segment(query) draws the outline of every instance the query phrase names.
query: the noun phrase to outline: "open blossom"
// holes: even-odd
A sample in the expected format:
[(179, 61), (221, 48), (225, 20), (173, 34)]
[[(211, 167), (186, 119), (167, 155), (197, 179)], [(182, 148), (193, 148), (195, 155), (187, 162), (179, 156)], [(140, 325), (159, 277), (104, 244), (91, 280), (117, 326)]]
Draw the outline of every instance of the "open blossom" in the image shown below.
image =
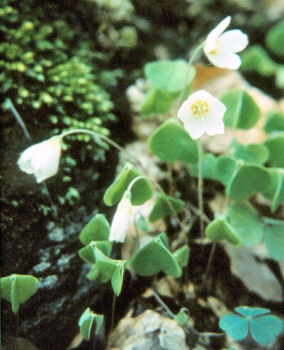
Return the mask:
[(131, 213), (132, 209), (131, 204), (131, 194), (129, 190), (127, 190), (124, 194), (120, 202), (119, 203), (112, 222), (110, 232), (109, 241), (124, 242), (125, 240), (126, 234), (129, 226)]
[(183, 103), (178, 112), (178, 116), (183, 123), (186, 130), (193, 139), (198, 139), (204, 132), (211, 136), (217, 134), (224, 134), (224, 125), (223, 118), (226, 111), (225, 105), (216, 98), (204, 90), (201, 90), (196, 92), (189, 96), (187, 100)]
[(238, 69), (241, 64), (241, 59), (236, 53), (241, 51), (245, 49), (248, 44), (248, 38), (246, 34), (239, 30), (231, 30), (224, 32), (229, 25), (231, 20), (231, 16), (228, 16), (217, 25), (209, 34), (206, 39), (204, 47), (204, 52), (207, 57), (212, 64), (216, 66), (221, 68), (225, 68), (234, 70)]
[(54, 136), (47, 140), (37, 144), (31, 146), (24, 151), (21, 155), (17, 163), (21, 170), (29, 174), (34, 174), (38, 183), (39, 183), (50, 177), (54, 176), (58, 172), (59, 163), (61, 152), (61, 136)]

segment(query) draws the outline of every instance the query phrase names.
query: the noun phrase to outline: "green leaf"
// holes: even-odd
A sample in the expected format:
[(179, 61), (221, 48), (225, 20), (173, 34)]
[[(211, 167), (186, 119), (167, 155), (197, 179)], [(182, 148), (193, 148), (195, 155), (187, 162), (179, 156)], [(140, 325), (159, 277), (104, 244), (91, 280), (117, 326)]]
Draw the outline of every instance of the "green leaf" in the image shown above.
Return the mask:
[(90, 340), (92, 331), (96, 334), (98, 334), (104, 320), (104, 315), (95, 314), (90, 308), (87, 308), (81, 316), (79, 320), (79, 325), (81, 334), (85, 340)]
[(265, 144), (268, 148), (270, 153), (269, 162), (270, 166), (283, 168), (284, 166), (284, 151), (283, 153), (284, 145), (284, 133), (278, 133), (276, 134), (272, 134), (265, 142)]
[(197, 150), (197, 145), (196, 141), (192, 140), (189, 135), (182, 126), (175, 121), (170, 120), (166, 122), (159, 127), (150, 137), (148, 141), (148, 147), (150, 151), (163, 161), (170, 162), (174, 162), (178, 160), (183, 161), (187, 163), (193, 163), (197, 162), (198, 157)]
[(245, 164), (241, 166), (232, 180), (231, 184), (227, 188), (227, 194), (233, 198), (237, 202), (241, 201), (249, 197), (249, 196), (258, 192), (261, 192), (267, 188), (267, 186), (271, 185), (271, 175), (267, 169), (263, 167), (254, 165)]
[(255, 125), (258, 120), (260, 116), (260, 109), (254, 100), (245, 90), (234, 89), (227, 92), (222, 96), (221, 101), (226, 105), (227, 109), (224, 116), (224, 122), (227, 127), (237, 128), (242, 129), (249, 129)]
[(263, 315), (271, 312), (270, 311), (270, 310), (266, 308), (255, 307), (241, 306), (240, 307), (236, 307), (234, 310), (241, 315), (249, 318), (258, 316)]
[(274, 259), (278, 261), (284, 259), (284, 222), (283, 225), (267, 225), (266, 230), (265, 228), (264, 239), (266, 248), (270, 256)]
[(255, 318), (250, 321), (250, 330), (253, 338), (259, 343), (263, 345), (266, 345), (272, 343), (275, 339), (276, 336), (281, 333), (283, 326), (282, 322), (278, 317), (271, 315), (268, 315), (264, 316)]
[(275, 82), (276, 86), (280, 89), (283, 89), (284, 87), (284, 65), (278, 65), (276, 71), (275, 78)]
[(174, 316), (174, 320), (180, 325), (185, 325), (187, 322), (189, 317), (188, 314), (188, 309), (186, 308), (181, 308), (178, 313)]
[(231, 337), (236, 340), (241, 340), (245, 338), (248, 334), (248, 321), (244, 318), (237, 315), (231, 314), (227, 315), (225, 315), (220, 319), (219, 323), (219, 327), (223, 330)]
[[(210, 153), (206, 153), (208, 154), (203, 155), (201, 160), (202, 168), (202, 177), (213, 180), (219, 181), (225, 186), (230, 184), (235, 174), (239, 167), (236, 159), (226, 156), (221, 156), (217, 157)], [(192, 174), (197, 177), (198, 175), (198, 164), (191, 164), (190, 169)]]
[(184, 86), (188, 86), (192, 81), (195, 75), (195, 71), (194, 67), (188, 65), (187, 61), (181, 60), (158, 61), (145, 64), (145, 72), (146, 78), (152, 82), (154, 86), (162, 90), (170, 92), (177, 92), (183, 90)]
[(164, 114), (168, 112), (171, 108), (174, 99), (172, 95), (166, 91), (155, 88), (151, 88), (147, 93), (144, 100), (141, 105), (140, 110), (142, 118), (143, 117), (147, 117), (153, 114)]
[(173, 211), (176, 213), (182, 212), (184, 209), (184, 203), (182, 200), (169, 196), (165, 196), (165, 195), (161, 193), (157, 193), (156, 196), (154, 205), (151, 211), (149, 216), (149, 220), (150, 222), (154, 222), (162, 218), (167, 215), (174, 215)]
[(182, 273), (181, 269), (178, 262), (165, 245), (163, 241), (165, 239), (161, 236), (164, 234), (160, 234), (160, 235), (152, 240), (143, 247), (136, 251), (132, 257), (130, 261), (131, 266), (132, 266), (137, 274), (143, 276), (151, 276), (161, 271), (168, 275), (175, 277), (180, 277)]
[(258, 165), (262, 165), (267, 161), (269, 157), (269, 153), (268, 149), (265, 145), (261, 144), (251, 144), (247, 145), (237, 144), (233, 156), (234, 157), (238, 159), (241, 159), (248, 163)]
[(87, 245), (92, 241), (103, 241), (108, 239), (110, 231), (110, 226), (106, 218), (103, 214), (96, 214), (92, 219), (83, 229), (80, 233), (79, 238), (81, 242), (85, 245)]
[(136, 222), (138, 228), (143, 231), (148, 232), (150, 231), (150, 229), (144, 216), (140, 214), (138, 220)]
[(271, 29), (269, 31), (266, 38), (266, 43), (270, 50), (275, 54), (281, 57), (284, 57), (284, 47), (283, 43), (284, 39), (284, 20), (280, 22)]
[(266, 133), (270, 133), (276, 131), (284, 131), (284, 114), (277, 112), (273, 112), (268, 114), (265, 122), (264, 129)]
[(100, 272), (98, 266), (94, 264), (92, 264), (90, 270), (87, 275), (87, 278), (90, 280), (95, 280), (100, 276)]
[(122, 288), (124, 275), (125, 270), (127, 265), (127, 261), (125, 261), (120, 264), (117, 264), (111, 280), (112, 286), (114, 293), (118, 296), (120, 293)]
[(252, 207), (253, 206), (242, 204), (234, 204), (227, 209), (226, 214), (226, 218), (230, 225), (234, 228), (234, 233), (238, 236), (241, 245), (250, 246), (258, 243), (262, 238), (264, 230), (264, 226), (262, 222), (257, 214)]
[(93, 241), (83, 248), (79, 250), (79, 256), (85, 261), (91, 263), (96, 263), (96, 259), (95, 252), (96, 247), (98, 247), (105, 255), (109, 256), (111, 252), (112, 247), (112, 243), (108, 241)]
[(272, 201), (271, 206), (271, 207), (272, 212), (275, 212), (279, 205), (284, 204), (284, 172), (282, 168), (266, 168), (269, 173), (271, 178), (270, 183), (268, 183), (266, 187), (262, 190), (262, 194), (266, 197)]
[(253, 46), (252, 46), (245, 50), (245, 51), (242, 55), (242, 64), (241, 68), (243, 71), (250, 72), (257, 72), (265, 77), (274, 75), (277, 68), (277, 64), (272, 60), (268, 54), (261, 46), (257, 45)]
[(184, 245), (173, 253), (173, 256), (176, 258), (179, 263), (181, 267), (183, 267), (187, 266), (189, 258), (190, 250), (188, 246), (189, 245)]
[(12, 303), (12, 312), (17, 313), (21, 304), (28, 300), (37, 290), (38, 279), (29, 275), (25, 275), (13, 274), (6, 277), (2, 277), (0, 281), (1, 281), (1, 297)]
[(223, 240), (223, 239), (234, 245), (238, 245), (240, 244), (240, 240), (234, 228), (229, 223), (226, 219), (226, 218), (222, 216), (219, 216), (211, 222), (206, 228), (205, 232), (207, 237), (213, 242), (217, 242)]
[[(109, 206), (111, 206), (120, 201), (124, 193), (127, 189), (132, 180), (141, 175), (139, 171), (131, 164), (127, 163), (124, 167), (121, 172), (104, 194), (104, 203)], [(145, 178), (141, 178), (135, 182), (131, 189), (131, 200), (133, 205), (140, 205), (150, 199), (153, 193), (153, 190), (149, 181)]]
[(129, 261), (123, 260), (115, 260), (110, 258), (105, 255), (96, 247), (95, 251), (96, 263), (97, 266), (100, 271), (107, 279), (111, 279), (112, 287), (114, 292), (117, 296), (120, 294), (122, 286), (124, 273), (127, 265)]
[(242, 340), (247, 336), (249, 328), (253, 338), (259, 343), (263, 345), (266, 345), (274, 341), (276, 336), (281, 333), (283, 327), (282, 322), (278, 317), (271, 315), (267, 315), (267, 313), (271, 313), (269, 309), (253, 307), (238, 307), (234, 310), (243, 316), (233, 315), (235, 314), (224, 315), (220, 320), (219, 324), (220, 328), (224, 330), (228, 335), (237, 340)]

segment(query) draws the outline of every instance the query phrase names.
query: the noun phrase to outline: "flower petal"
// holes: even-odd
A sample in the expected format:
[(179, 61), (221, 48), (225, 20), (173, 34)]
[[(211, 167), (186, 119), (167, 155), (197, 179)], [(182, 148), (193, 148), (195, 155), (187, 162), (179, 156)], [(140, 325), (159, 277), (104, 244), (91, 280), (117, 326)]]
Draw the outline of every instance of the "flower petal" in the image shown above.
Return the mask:
[(219, 116), (221, 115), (216, 115), (215, 113), (211, 113), (204, 117), (202, 121), (203, 123), (203, 127), (206, 133), (211, 136), (218, 134), (223, 134), (224, 132), (224, 123), (222, 117)]
[(38, 183), (39, 183), (52, 176), (56, 174), (58, 170), (59, 163), (61, 152), (61, 136), (56, 136), (40, 143), (34, 145), (25, 150), (20, 157), (18, 161), (18, 164), (21, 170), (29, 174), (34, 174)]
[(221, 68), (225, 68), (235, 70), (237, 70), (241, 64), (241, 60), (239, 56), (236, 54), (232, 52), (228, 51), (218, 51), (217, 53), (213, 54), (211, 54), (207, 53), (207, 56), (211, 63), (216, 66)]
[(202, 121), (201, 119), (198, 119), (192, 116), (188, 118), (186, 119), (188, 120), (184, 121), (184, 127), (187, 132), (188, 132), (192, 139), (197, 139), (205, 132)]
[(229, 25), (231, 21), (231, 16), (228, 16), (220, 22), (208, 35), (206, 39), (206, 41), (205, 46), (206, 44), (210, 44), (211, 41), (215, 41), (225, 30)]
[(224, 33), (219, 37), (220, 45), (221, 43), (222, 50), (227, 51), (235, 52), (239, 52), (245, 49), (248, 44), (248, 36), (240, 30), (236, 29), (237, 30), (231, 30)]

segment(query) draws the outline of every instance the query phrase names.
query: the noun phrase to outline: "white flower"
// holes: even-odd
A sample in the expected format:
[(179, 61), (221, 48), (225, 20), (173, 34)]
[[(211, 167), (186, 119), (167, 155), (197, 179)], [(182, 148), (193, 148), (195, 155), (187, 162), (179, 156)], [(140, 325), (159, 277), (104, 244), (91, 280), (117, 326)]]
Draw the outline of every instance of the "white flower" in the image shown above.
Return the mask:
[(217, 25), (209, 34), (206, 39), (204, 47), (204, 52), (207, 57), (212, 64), (216, 66), (221, 68), (225, 68), (234, 70), (238, 69), (241, 64), (241, 59), (236, 53), (241, 51), (245, 49), (248, 44), (248, 38), (246, 34), (239, 30), (230, 30), (223, 33), (229, 25), (231, 20), (231, 16), (228, 16)]
[(196, 92), (189, 96), (187, 100), (183, 103), (178, 112), (178, 116), (182, 121), (186, 130), (193, 139), (198, 139), (204, 132), (211, 136), (217, 134), (224, 134), (224, 125), (223, 118), (226, 111), (225, 105), (216, 98), (204, 90), (201, 90)]
[(110, 232), (109, 241), (124, 242), (130, 221), (131, 211), (132, 211), (131, 202), (131, 194), (129, 190), (127, 190), (124, 194), (120, 202), (119, 203), (112, 222)]
[(39, 183), (50, 177), (54, 176), (57, 173), (58, 169), (61, 152), (61, 136), (55, 136), (40, 143), (33, 145), (25, 150), (21, 155), (17, 163), (21, 170), (29, 174), (34, 174), (38, 183)]

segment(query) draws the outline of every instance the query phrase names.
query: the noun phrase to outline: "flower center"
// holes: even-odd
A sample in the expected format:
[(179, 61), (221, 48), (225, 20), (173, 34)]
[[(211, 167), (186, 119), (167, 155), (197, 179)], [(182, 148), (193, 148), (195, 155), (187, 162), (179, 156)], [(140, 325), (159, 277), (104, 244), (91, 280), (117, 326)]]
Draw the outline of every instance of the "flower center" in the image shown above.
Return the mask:
[(214, 43), (214, 47), (208, 52), (212, 55), (217, 54), (218, 50), (219, 51), (221, 44), (219, 39), (217, 38)]
[(202, 100), (196, 100), (191, 106), (191, 110), (194, 116), (194, 117), (199, 118), (203, 117), (209, 110), (209, 106), (207, 102)]

